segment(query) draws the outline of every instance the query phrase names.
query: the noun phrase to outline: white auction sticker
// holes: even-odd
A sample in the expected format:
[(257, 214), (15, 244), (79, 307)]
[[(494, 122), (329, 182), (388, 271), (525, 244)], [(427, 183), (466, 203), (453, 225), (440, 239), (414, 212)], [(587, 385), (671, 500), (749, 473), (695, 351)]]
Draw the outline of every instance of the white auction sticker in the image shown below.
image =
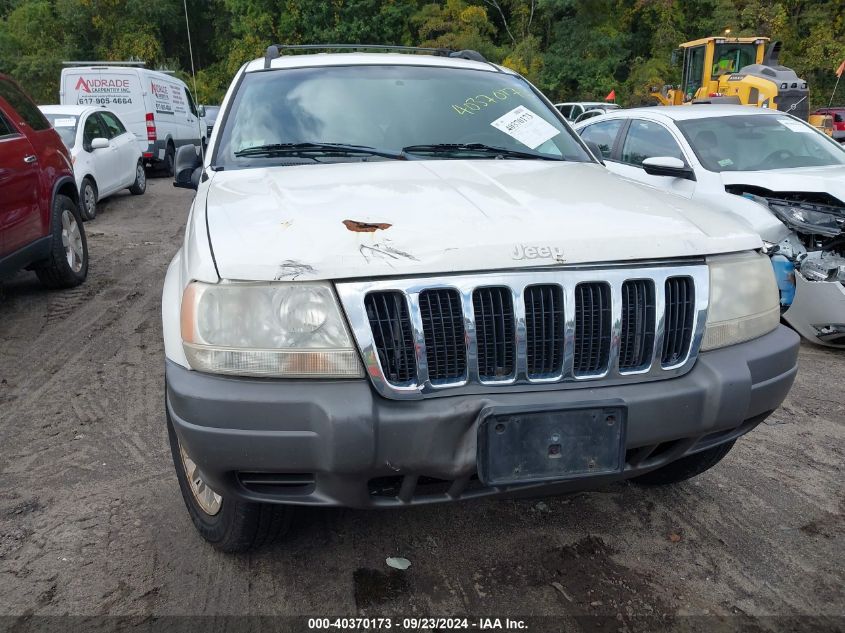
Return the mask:
[(525, 107), (520, 105), (505, 114), (491, 123), (492, 126), (500, 130), (533, 150), (561, 132), (540, 116)]
[(55, 120), (54, 127), (74, 127), (76, 124), (76, 118), (60, 118)]

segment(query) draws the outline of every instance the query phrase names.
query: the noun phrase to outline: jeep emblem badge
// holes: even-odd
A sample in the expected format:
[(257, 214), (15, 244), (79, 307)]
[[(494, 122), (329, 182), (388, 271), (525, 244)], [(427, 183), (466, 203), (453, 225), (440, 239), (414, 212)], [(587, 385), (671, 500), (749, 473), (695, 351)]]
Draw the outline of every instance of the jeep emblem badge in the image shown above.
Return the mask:
[(547, 245), (534, 245), (516, 244), (512, 253), (512, 260), (541, 259), (553, 259), (559, 262), (565, 261), (563, 249), (559, 247)]

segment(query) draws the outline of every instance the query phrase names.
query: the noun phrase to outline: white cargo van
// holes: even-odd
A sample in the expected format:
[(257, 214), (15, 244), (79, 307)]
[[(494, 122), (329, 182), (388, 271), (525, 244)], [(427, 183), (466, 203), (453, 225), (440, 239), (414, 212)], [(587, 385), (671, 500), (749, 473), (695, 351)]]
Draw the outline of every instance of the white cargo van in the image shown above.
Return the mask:
[(117, 113), (130, 131), (134, 133), (140, 145), (145, 165), (159, 167), (172, 176), (175, 152), (178, 147), (188, 144), (199, 145), (206, 142), (206, 128), (192, 96), (185, 83), (170, 74), (143, 68), (141, 62), (102, 63), (94, 62), (89, 65), (76, 65), (62, 69), (60, 99), (61, 105), (102, 105)]

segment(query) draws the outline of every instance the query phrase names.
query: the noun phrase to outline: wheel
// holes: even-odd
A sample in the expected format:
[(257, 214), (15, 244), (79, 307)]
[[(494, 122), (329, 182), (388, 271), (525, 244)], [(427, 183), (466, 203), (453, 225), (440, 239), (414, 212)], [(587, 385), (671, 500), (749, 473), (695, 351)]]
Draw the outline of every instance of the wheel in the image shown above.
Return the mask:
[(209, 487), (203, 480), (195, 463), (181, 445), (168, 414), (167, 421), (171, 452), (182, 496), (190, 516), (196, 528), (205, 540), (221, 551), (233, 553), (256, 549), (275, 541), (289, 526), (293, 509), (285, 506), (245, 502), (224, 498)]
[(682, 458), (653, 471), (649, 472), (631, 479), (635, 483), (645, 485), (666, 485), (681, 482), (709, 470), (724, 458), (734, 445), (736, 440), (717, 445), (705, 450)]
[(165, 156), (162, 162), (161, 167), (162, 172), (165, 176), (172, 177), (174, 176), (175, 152), (175, 148), (172, 143), (168, 143), (166, 149)]
[(136, 166), (136, 175), (134, 183), (129, 189), (130, 193), (134, 195), (140, 195), (145, 193), (146, 187), (146, 175), (143, 162), (139, 160)]
[(92, 220), (96, 217), (97, 209), (97, 188), (92, 178), (86, 176), (83, 180), (80, 187), (81, 213), (83, 220)]
[(86, 279), (88, 270), (88, 255), (87, 242), (80, 213), (75, 203), (67, 196), (57, 194), (53, 202), (51, 217), (51, 231), (52, 241), (49, 259), (35, 267), (35, 271), (40, 281), (49, 288), (69, 288), (79, 285)]

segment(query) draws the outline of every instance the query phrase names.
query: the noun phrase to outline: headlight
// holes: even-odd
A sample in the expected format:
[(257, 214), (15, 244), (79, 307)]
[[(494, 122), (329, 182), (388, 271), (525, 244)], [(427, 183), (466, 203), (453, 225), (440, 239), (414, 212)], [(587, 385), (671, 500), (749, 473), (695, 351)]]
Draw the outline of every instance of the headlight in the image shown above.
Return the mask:
[(710, 295), (707, 322), (701, 351), (724, 347), (753, 339), (774, 330), (779, 324), (780, 316), (779, 295), (771, 262), (766, 256), (754, 252), (708, 258), (710, 274)]
[(832, 237), (838, 236), (845, 225), (842, 218), (836, 215), (819, 210), (809, 203), (790, 203), (786, 201), (768, 199), (769, 208), (783, 221), (790, 226), (816, 234)]
[(212, 373), (272, 377), (295, 377), (346, 378), (363, 376), (361, 364), (330, 286), (326, 284), (284, 283), (263, 284), (243, 283), (207, 284), (193, 281), (184, 292), (181, 310), (181, 331), (186, 358), (193, 369)]

